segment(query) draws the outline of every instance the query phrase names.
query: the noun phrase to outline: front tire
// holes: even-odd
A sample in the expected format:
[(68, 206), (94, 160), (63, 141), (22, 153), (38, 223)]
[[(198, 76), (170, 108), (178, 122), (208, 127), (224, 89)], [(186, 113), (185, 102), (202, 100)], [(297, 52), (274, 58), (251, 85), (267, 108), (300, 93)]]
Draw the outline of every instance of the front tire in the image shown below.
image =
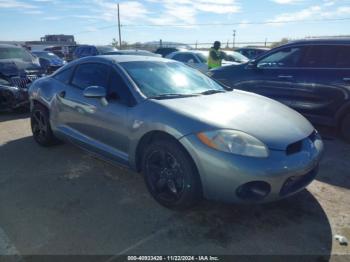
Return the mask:
[(150, 193), (157, 202), (168, 208), (184, 209), (193, 206), (199, 202), (202, 196), (201, 184), (197, 170), (191, 158), (188, 154), (177, 142), (169, 140), (160, 140), (154, 142), (145, 148), (142, 159), (142, 172), (143, 172), (146, 185)]
[(340, 128), (340, 133), (342, 137), (346, 142), (350, 143), (350, 112), (346, 114), (342, 120)]
[(58, 143), (58, 141), (53, 134), (52, 130), (51, 129), (49, 118), (49, 113), (48, 109), (43, 106), (39, 104), (38, 104), (36, 105), (35, 105), (31, 113), (31, 127), (33, 135), (34, 140), (40, 145), (46, 147), (54, 145)]

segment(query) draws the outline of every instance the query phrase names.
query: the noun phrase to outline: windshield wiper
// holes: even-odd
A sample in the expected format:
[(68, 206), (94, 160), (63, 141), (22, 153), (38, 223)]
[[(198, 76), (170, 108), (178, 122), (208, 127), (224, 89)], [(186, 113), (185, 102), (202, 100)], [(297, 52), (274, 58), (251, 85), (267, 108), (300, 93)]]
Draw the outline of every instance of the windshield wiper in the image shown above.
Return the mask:
[(216, 90), (212, 89), (214, 90), (208, 90), (200, 93), (200, 94), (205, 95), (209, 95), (217, 93), (223, 93), (227, 91), (223, 90)]
[(189, 97), (196, 96), (199, 94), (161, 94), (159, 95), (148, 97), (148, 99), (165, 99), (178, 98)]

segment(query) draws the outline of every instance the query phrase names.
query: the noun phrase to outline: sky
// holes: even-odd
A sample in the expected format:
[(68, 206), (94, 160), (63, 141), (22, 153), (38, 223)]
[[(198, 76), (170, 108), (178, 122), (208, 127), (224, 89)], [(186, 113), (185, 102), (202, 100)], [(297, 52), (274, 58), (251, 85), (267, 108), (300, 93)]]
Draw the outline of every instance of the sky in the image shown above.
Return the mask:
[(283, 38), (295, 39), (312, 36), (350, 35), (350, 0), (142, 0), (120, 1), (114, 0), (0, 0), (0, 41), (21, 41), (38, 40), (46, 34), (73, 34), (78, 42), (82, 44), (110, 44), (113, 38), (118, 38), (117, 23), (117, 3), (120, 3), (120, 11), (122, 40), (129, 43), (155, 41), (172, 41), (186, 43), (210, 43), (216, 40), (224, 42), (233, 41), (233, 30), (236, 30), (236, 42), (252, 42), (277, 41)]

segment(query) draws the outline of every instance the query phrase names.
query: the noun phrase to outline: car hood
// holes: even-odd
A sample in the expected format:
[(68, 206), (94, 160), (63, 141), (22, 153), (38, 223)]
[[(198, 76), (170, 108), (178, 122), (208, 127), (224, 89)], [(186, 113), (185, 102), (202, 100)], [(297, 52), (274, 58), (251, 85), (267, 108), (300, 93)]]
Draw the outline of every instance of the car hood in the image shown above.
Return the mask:
[(270, 149), (285, 150), (288, 145), (307, 137), (315, 130), (310, 122), (297, 112), (278, 102), (262, 96), (242, 91), (235, 90), (231, 92), (221, 93), (176, 99), (159, 100), (158, 102), (164, 106), (185, 116), (197, 120), (197, 123), (204, 123), (205, 125), (193, 125), (194, 129), (193, 132), (206, 131), (204, 130), (195, 130), (206, 126), (212, 129), (230, 129), (239, 130), (254, 136), (266, 144)]
[(224, 60), (222, 62), (222, 66), (230, 66), (235, 65), (239, 65), (242, 64), (237, 62)]
[(25, 61), (21, 59), (1, 59), (0, 62), (0, 73), (3, 75), (8, 76), (12, 76), (23, 75), (27, 73), (27, 71), (36, 72), (40, 73), (39, 72), (41, 69), (39, 62), (35, 60), (33, 61)]
[(53, 66), (62, 66), (64, 64), (64, 60), (63, 60), (59, 58), (53, 58), (49, 60), (50, 64)]

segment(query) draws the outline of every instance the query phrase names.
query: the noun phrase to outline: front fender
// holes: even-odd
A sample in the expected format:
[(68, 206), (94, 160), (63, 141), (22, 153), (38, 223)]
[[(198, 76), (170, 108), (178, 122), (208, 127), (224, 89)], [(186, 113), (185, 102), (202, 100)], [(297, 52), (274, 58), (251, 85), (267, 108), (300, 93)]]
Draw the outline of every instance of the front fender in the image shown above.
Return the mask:
[(52, 87), (52, 83), (53, 81), (48, 77), (44, 77), (42, 78), (37, 80), (30, 86), (29, 91), (29, 97), (31, 109), (32, 110), (34, 105), (34, 101), (40, 102), (42, 104), (48, 108), (50, 108), (51, 103), (55, 94), (55, 89), (53, 85)]

